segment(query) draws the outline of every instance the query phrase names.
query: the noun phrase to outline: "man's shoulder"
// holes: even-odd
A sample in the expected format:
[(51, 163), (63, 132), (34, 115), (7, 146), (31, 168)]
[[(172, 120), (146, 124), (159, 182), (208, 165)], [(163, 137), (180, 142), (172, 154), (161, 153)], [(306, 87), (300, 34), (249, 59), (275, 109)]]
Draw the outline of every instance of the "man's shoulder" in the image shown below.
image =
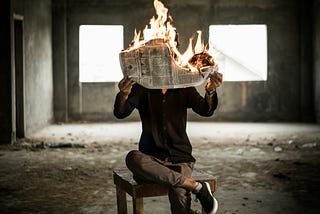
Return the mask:
[(132, 85), (132, 90), (134, 93), (135, 94), (140, 96), (146, 94), (150, 93), (152, 90), (144, 87), (137, 83), (136, 83)]
[(148, 90), (139, 84), (137, 83), (135, 83), (132, 85), (132, 89), (137, 90), (143, 91), (144, 90)]
[(193, 86), (189, 86), (191, 87), (187, 87), (183, 88), (183, 91), (191, 93), (192, 92), (197, 91), (195, 87)]

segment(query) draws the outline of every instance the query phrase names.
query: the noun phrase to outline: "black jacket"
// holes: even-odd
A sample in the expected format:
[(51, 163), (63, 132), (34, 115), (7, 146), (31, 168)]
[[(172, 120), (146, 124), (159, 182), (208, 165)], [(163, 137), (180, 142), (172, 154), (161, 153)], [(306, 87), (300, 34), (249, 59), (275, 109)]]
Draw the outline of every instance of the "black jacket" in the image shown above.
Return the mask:
[(201, 96), (194, 87), (183, 88), (179, 89), (168, 89), (166, 93), (162, 95), (162, 90), (158, 89), (147, 89), (137, 84), (134, 84), (127, 101), (126, 100), (124, 111), (120, 113), (119, 106), (119, 92), (116, 97), (114, 107), (114, 114), (117, 118), (121, 119), (129, 116), (134, 109), (138, 109), (142, 124), (142, 132), (139, 144), (139, 150), (144, 153), (162, 159), (166, 158), (174, 163), (185, 162), (194, 162), (195, 160), (192, 154), (192, 148), (186, 132), (187, 109), (190, 108), (199, 115), (208, 117), (212, 115), (218, 104), (218, 99), (215, 93), (211, 110), (206, 99)]

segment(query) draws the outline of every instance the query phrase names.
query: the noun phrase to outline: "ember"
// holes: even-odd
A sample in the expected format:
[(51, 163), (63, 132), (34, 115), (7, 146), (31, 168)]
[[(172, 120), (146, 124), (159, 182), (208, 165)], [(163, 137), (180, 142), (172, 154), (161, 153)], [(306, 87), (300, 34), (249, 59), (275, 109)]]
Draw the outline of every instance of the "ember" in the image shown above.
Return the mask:
[(159, 0), (154, 0), (154, 6), (157, 14), (157, 18), (153, 17), (143, 31), (143, 33), (135, 31), (134, 37), (129, 47), (120, 53), (120, 62), (123, 74), (126, 76), (130, 76), (138, 83), (148, 88), (174, 88), (199, 85), (203, 83), (210, 74), (219, 69), (213, 57), (209, 54), (207, 49), (201, 39), (201, 31), (197, 31), (198, 35), (195, 47), (193, 49), (193, 39), (190, 38), (187, 50), (182, 55), (177, 48), (177, 36), (176, 29), (171, 23), (172, 18), (167, 15), (168, 10)]
[(196, 54), (188, 61), (192, 66), (197, 68), (199, 70), (204, 67), (212, 67), (216, 66), (216, 64), (212, 56), (205, 52), (201, 52), (203, 53)]

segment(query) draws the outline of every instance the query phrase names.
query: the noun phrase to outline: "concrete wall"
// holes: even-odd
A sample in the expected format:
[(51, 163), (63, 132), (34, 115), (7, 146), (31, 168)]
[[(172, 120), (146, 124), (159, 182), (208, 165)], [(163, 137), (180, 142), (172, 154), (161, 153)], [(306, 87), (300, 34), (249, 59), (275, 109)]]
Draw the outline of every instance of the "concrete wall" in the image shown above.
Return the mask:
[(320, 123), (320, 12), (319, 14), (320, 8), (320, 0), (315, 0), (313, 9), (314, 13), (314, 24), (313, 22), (314, 29), (314, 33), (313, 42), (314, 40), (313, 50), (314, 56), (313, 54), (314, 62), (314, 82), (315, 88), (314, 86), (315, 91), (314, 94), (316, 118), (318, 123)]
[(52, 35), (51, 24), (52, 20), (51, 11), (51, 0), (29, 0), (27, 1), (19, 0), (12, 1), (12, 12), (19, 15), (23, 16), (24, 52), (24, 65), (25, 69), (24, 73), (25, 101), (24, 111), (25, 119), (25, 134), (27, 136), (36, 130), (45, 126), (53, 122), (53, 83), (52, 60)]
[[(306, 51), (313, 49), (310, 40), (312, 31), (306, 25), (312, 21), (311, 16), (301, 16), (305, 14), (311, 14), (310, 1), (274, 0), (205, 0), (199, 1), (163, 0), (174, 20), (174, 24), (180, 35), (181, 50), (185, 50), (189, 38), (199, 29), (203, 31), (205, 41), (208, 41), (208, 26), (214, 24), (266, 24), (268, 32), (268, 80), (252, 82), (225, 82), (219, 90), (220, 104), (215, 117), (205, 120), (226, 121), (314, 121), (312, 70), (311, 52)], [(112, 113), (114, 97), (117, 91), (116, 83), (100, 83), (84, 84), (79, 83), (79, 25), (84, 24), (124, 24), (124, 47), (128, 46), (133, 36), (134, 28), (143, 29), (151, 17), (155, 14), (152, 1), (142, 0), (132, 2), (128, 0), (114, 1), (110, 2), (101, 0), (92, 1), (86, 0), (81, 1), (69, 0), (66, 5), (66, 19), (67, 75), (60, 79), (63, 82), (67, 82), (67, 102), (60, 109), (67, 109), (69, 121), (93, 120), (104, 121), (114, 120)], [(198, 120), (203, 119), (190, 112), (190, 119)], [(130, 119), (139, 119), (135, 113)], [(56, 96), (61, 97), (63, 92), (57, 92)], [(197, 87), (202, 91), (204, 86)], [(316, 48), (314, 52), (318, 52), (320, 48)], [(63, 31), (60, 27), (60, 36)]]
[(53, 18), (52, 23), (52, 31), (54, 36), (52, 40), (53, 46), (53, 56), (54, 86), (54, 110), (55, 120), (58, 122), (64, 122), (68, 121), (68, 116), (67, 112), (68, 112), (67, 79), (67, 38), (66, 23), (67, 19), (66, 12), (66, 0), (55, 0), (52, 9)]
[(23, 102), (21, 105), (23, 116), (18, 118), (24, 122), (23, 124), (22, 137), (27, 136), (36, 130), (52, 123), (53, 119), (53, 86), (52, 81), (53, 77), (52, 72), (52, 45), (51, 41), (52, 37), (51, 26), (51, 0), (31, 0), (27, 1), (19, 0), (1, 2), (0, 18), (2, 23), (0, 30), (0, 91), (1, 95), (0, 120), (0, 143), (10, 143), (16, 140), (17, 121), (16, 104), (20, 99), (19, 94), (16, 100), (16, 87), (18, 79), (15, 72), (16, 65), (15, 60), (14, 25), (14, 20), (18, 20), (21, 24), (23, 33), (21, 38), (22, 56), (23, 61), (22, 65), (21, 80), (19, 87), (22, 88)]

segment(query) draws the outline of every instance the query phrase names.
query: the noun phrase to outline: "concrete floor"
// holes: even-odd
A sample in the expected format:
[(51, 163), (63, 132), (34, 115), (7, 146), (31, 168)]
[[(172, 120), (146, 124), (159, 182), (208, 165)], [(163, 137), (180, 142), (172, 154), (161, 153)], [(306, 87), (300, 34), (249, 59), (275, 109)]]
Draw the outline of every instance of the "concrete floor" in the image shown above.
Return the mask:
[[(197, 160), (196, 166), (209, 172), (218, 177), (218, 187), (215, 195), (220, 204), (219, 213), (267, 214), (272, 213), (319, 213), (320, 183), (320, 125), (311, 124), (285, 123), (212, 123), (188, 122), (188, 133), (193, 146), (193, 154)], [(112, 170), (119, 167), (124, 167), (124, 157), (129, 150), (136, 149), (141, 129), (140, 123), (136, 122), (125, 123), (67, 124), (53, 125), (42, 130), (14, 145), (0, 145), (0, 213), (116, 213), (115, 189), (112, 180)], [(145, 200), (145, 213), (151, 213), (160, 214), (169, 213), (169, 205), (166, 197), (150, 198)], [(193, 201), (192, 205), (194, 209), (200, 210), (200, 204)]]
[[(214, 123), (210, 122), (189, 122), (187, 125), (187, 130), (190, 140), (206, 139), (215, 142), (225, 141), (228, 139), (237, 139), (232, 143), (242, 143), (242, 140), (253, 143), (253, 140), (266, 139), (283, 138), (294, 138), (301, 134), (304, 135), (308, 134), (311, 137), (320, 137), (320, 125), (315, 124), (293, 123), (230, 123), (218, 122)], [(38, 141), (44, 140), (50, 142), (74, 142), (87, 144), (97, 142), (102, 143), (107, 143), (124, 141), (131, 142), (137, 142), (139, 139), (141, 131), (141, 122), (125, 122), (123, 123), (88, 123), (52, 125), (41, 130), (29, 137), (31, 140)], [(199, 142), (192, 142), (196, 144)]]

